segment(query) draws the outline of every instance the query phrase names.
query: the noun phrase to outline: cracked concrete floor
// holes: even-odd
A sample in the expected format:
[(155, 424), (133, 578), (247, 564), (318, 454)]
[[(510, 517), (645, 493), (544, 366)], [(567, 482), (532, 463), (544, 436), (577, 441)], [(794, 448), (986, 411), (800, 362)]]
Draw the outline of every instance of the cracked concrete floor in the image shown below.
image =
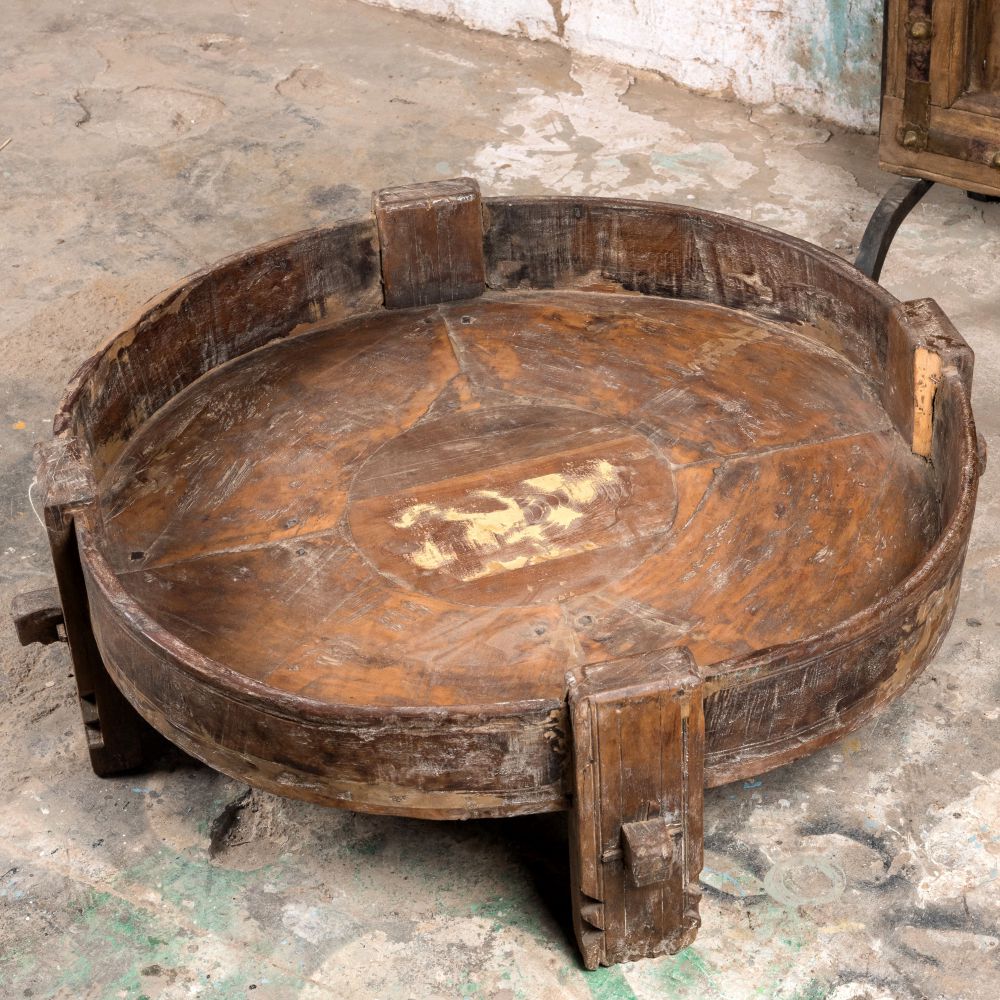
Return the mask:
[[(939, 657), (900, 702), (844, 743), (756, 780), (707, 795), (704, 926), (695, 946), (677, 956), (587, 974), (580, 969), (567, 927), (564, 833), (560, 817), (438, 825), (330, 811), (261, 795), (176, 756), (149, 773), (102, 782), (89, 772), (65, 649), (17, 648), (8, 623), (2, 625), (3, 705), (0, 728), (0, 995), (7, 997), (535, 997), (891, 1000), (996, 996), (1000, 974), (1000, 758), (998, 462), (985, 475), (957, 620)], [(690, 95), (650, 75), (579, 60), (552, 46), (502, 39), (337, 0), (307, 5), (272, 0), (178, 1), (157, 8), (129, 0), (8, 2), (0, 74), (0, 153), (0, 258), (3, 276), (0, 537), (3, 599), (47, 581), (44, 538), (28, 504), (31, 442), (46, 435), (60, 393), (76, 365), (150, 296), (207, 262), (260, 241), (366, 210), (371, 189), (428, 178), (474, 173), (488, 193), (612, 194), (688, 202), (782, 228), (849, 257), (888, 178), (875, 169), (875, 138), (836, 132), (809, 120)], [(1000, 209), (939, 186), (911, 216), (891, 252), (883, 281), (895, 295), (936, 297), (977, 351), (976, 415), (988, 441), (999, 431)]]

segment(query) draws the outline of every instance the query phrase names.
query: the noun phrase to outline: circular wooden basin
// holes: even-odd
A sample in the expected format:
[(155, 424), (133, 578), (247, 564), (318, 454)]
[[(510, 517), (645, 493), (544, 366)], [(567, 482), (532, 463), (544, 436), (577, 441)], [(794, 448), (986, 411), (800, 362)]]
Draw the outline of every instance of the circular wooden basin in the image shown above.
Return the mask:
[(195, 651), (260, 684), (323, 704), (371, 707), (490, 706), (564, 696), (568, 668), (683, 644), (702, 667), (813, 635), (859, 612), (902, 581), (926, 555), (940, 529), (932, 470), (895, 431), (868, 376), (795, 327), (708, 304), (597, 293), (508, 293), (469, 301), (379, 313), (269, 345), (209, 372), (146, 422), (108, 471), (100, 490), (105, 555), (121, 587), (150, 617)]
[[(67, 395), (39, 470), (62, 607), (95, 769), (108, 774), (142, 762), (148, 724), (207, 763), (268, 790), (350, 808), (439, 819), (570, 809), (576, 933), (588, 966), (682, 948), (696, 932), (702, 788), (781, 765), (843, 735), (905, 689), (938, 648), (954, 612), (981, 464), (969, 400), (973, 354), (931, 300), (900, 303), (841, 260), (805, 243), (736, 220), (667, 205), (588, 199), (481, 200), (473, 182), (455, 181), (379, 193), (373, 215), (257, 248), (192, 277), (164, 296), (85, 364)], [(42, 608), (32, 620), (42, 633), (56, 612)]]

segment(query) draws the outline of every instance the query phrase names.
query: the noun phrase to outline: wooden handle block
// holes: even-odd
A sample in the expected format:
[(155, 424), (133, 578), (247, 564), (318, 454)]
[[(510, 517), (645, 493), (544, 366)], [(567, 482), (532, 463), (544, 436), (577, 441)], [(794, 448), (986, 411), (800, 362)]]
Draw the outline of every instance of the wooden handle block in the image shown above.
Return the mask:
[(675, 863), (683, 855), (679, 842), (684, 833), (681, 823), (670, 822), (668, 818), (660, 816), (649, 820), (627, 823), (622, 826), (622, 843), (623, 859), (629, 883), (632, 887), (642, 887), (669, 880)]
[(60, 641), (59, 626), (63, 624), (63, 614), (58, 592), (56, 588), (47, 588), (16, 595), (12, 602), (11, 612), (19, 642), (23, 647), (35, 643), (46, 645)]
[(68, 532), (74, 513), (95, 503), (96, 488), (90, 467), (80, 454), (80, 448), (76, 440), (63, 436), (35, 446), (37, 477), (46, 526), (49, 531)]
[(387, 308), (402, 308), (481, 296), (485, 288), (482, 206), (478, 184), (472, 178), (459, 178), (381, 190), (374, 195), (374, 207), (379, 237), (384, 301)]
[(940, 381), (952, 370), (970, 391), (974, 359), (972, 351), (933, 299), (920, 299), (896, 304), (890, 315), (887, 331), (887, 359), (882, 401), (894, 423), (915, 454), (928, 458), (932, 453), (934, 400)]
[(573, 744), (573, 796), (570, 820), (570, 838), (574, 923), (587, 968), (678, 951), (692, 942), (700, 924), (698, 878), (702, 865), (704, 724), (701, 680), (686, 649), (676, 649), (582, 668), (568, 675), (568, 695)]

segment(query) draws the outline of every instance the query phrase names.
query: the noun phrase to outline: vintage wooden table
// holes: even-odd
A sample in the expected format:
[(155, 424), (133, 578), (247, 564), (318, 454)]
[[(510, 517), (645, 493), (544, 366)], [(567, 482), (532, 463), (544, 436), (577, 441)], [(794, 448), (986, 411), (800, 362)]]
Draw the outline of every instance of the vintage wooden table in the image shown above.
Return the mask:
[(109, 775), (143, 764), (152, 727), (209, 765), (268, 791), (357, 810), (451, 820), (569, 809), (575, 925), (587, 967), (674, 951), (693, 940), (698, 924), (703, 788), (761, 773), (836, 740), (902, 692), (937, 650), (954, 612), (982, 460), (970, 410), (971, 352), (931, 300), (901, 303), (846, 263), (815, 247), (744, 222), (670, 205), (591, 199), (481, 199), (474, 181), (457, 180), (380, 192), (373, 215), (259, 247), (184, 281), (96, 354), (76, 375), (38, 462), (59, 593), (25, 595), (14, 610), (23, 642), (69, 640), (94, 770)]

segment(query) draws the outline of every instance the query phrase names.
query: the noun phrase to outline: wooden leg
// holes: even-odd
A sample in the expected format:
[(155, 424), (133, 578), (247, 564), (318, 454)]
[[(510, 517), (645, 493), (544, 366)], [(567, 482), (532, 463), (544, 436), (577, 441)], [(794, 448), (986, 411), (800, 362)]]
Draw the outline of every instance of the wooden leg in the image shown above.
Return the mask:
[(861, 242), (855, 266), (872, 280), (878, 282), (888, 249), (901, 223), (933, 185), (933, 181), (917, 178), (903, 177), (896, 181), (877, 206), (869, 222)]
[[(39, 450), (39, 476), (44, 504), (45, 519), (56, 577), (63, 629), (70, 649), (92, 767), (98, 776), (109, 776), (138, 768), (146, 763), (151, 749), (159, 745), (160, 737), (123, 696), (108, 673), (93, 633), (85, 584), (77, 546), (75, 519), (94, 503), (92, 485), (80, 460), (70, 453), (63, 442), (58, 440)], [(51, 630), (36, 628), (43, 641), (51, 638)], [(19, 635), (23, 630), (23, 622), (19, 621)]]
[(147, 762), (148, 752), (155, 743), (154, 731), (124, 697), (109, 675), (93, 634), (84, 582), (76, 549), (76, 533), (72, 533), (57, 557), (55, 546), (53, 552), (63, 611), (64, 626), (71, 653), (89, 755), (94, 772), (101, 777), (111, 776), (139, 768)]
[(704, 729), (701, 681), (686, 649), (597, 664), (569, 675), (569, 711), (572, 729), (574, 791), (569, 823), (574, 926), (586, 968), (676, 952), (693, 941), (700, 925), (698, 880), (703, 858), (703, 763)]

